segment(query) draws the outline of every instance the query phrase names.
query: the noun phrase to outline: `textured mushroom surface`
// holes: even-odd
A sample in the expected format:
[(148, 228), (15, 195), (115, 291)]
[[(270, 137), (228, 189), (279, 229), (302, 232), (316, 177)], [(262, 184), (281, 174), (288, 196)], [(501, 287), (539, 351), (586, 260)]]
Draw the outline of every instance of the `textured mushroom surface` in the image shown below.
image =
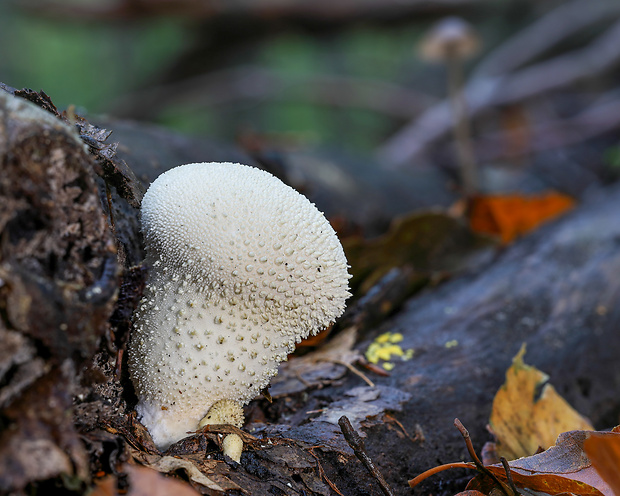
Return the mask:
[(144, 296), (134, 317), (134, 332), (129, 349), (129, 367), (139, 400), (137, 412), (158, 446), (164, 448), (198, 428), (198, 423), (216, 401), (227, 399), (246, 404), (268, 384), (278, 367), (300, 340), (324, 328), (342, 314), (349, 293), (347, 264), (342, 247), (334, 231), (321, 212), (303, 196), (267, 172), (239, 164), (209, 163), (185, 165), (169, 170), (152, 183), (142, 202), (142, 225), (147, 252), (146, 264), (151, 267)]

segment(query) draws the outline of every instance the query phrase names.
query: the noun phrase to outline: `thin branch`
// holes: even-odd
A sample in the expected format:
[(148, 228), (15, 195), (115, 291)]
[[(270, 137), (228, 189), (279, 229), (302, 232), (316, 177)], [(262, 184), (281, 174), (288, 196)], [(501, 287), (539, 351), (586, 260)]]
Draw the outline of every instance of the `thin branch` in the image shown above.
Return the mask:
[(455, 462), (451, 463), (440, 465), (426, 471), (420, 474), (407, 482), (412, 489), (414, 487), (429, 477), (438, 473), (446, 470), (460, 468), (471, 469), (475, 469), (475, 465), (471, 463), (467, 462)]
[(505, 457), (500, 457), (500, 460), (504, 469), (506, 474), (507, 480), (509, 486), (513, 492), (513, 496), (519, 496), (520, 493), (518, 491), (514, 483), (509, 465)]
[[(620, 65), (620, 22), (616, 22), (605, 32), (585, 47), (528, 67), (513, 74), (495, 78), (487, 78), (471, 81), (467, 86), (466, 92), (468, 105), (471, 117), (495, 106), (505, 105), (523, 101), (557, 89), (575, 84), (581, 81), (593, 78)], [(413, 162), (425, 154), (427, 150), (450, 132), (452, 124), (451, 112), (447, 101), (443, 101), (427, 110), (415, 121), (406, 126), (388, 140), (378, 151), (385, 165), (398, 166)]]
[(362, 372), (356, 368), (351, 364), (341, 360), (324, 360), (332, 363), (340, 365), (345, 366), (348, 370), (356, 375), (366, 382), (367, 385), (373, 388), (375, 387), (375, 384)]
[(114, 105), (114, 114), (121, 117), (146, 118), (151, 117), (163, 108), (172, 105), (187, 105), (193, 108), (211, 108), (241, 102), (285, 101), (294, 102), (298, 101), (333, 107), (356, 108), (364, 109), (384, 114), (397, 119), (410, 119), (436, 101), (431, 97), (389, 82), (332, 75), (310, 75), (302, 77), (290, 78), (276, 71), (254, 66), (243, 66), (232, 69), (227, 69), (198, 76), (182, 81), (140, 90), (123, 98)]
[(316, 448), (320, 446), (314, 446), (308, 450), (311, 455), (316, 459), (317, 463), (317, 467), (321, 478), (324, 479), (334, 492), (336, 492), (340, 496), (344, 496), (338, 489), (332, 481), (326, 475), (318, 457), (314, 452), (315, 447)]
[(338, 423), (345, 439), (357, 457), (363, 464), (380, 485), (381, 489), (385, 496), (394, 496), (393, 492), (381, 473), (376, 467), (368, 455), (365, 450), (364, 442), (352, 426), (349, 420), (346, 416), (342, 416), (338, 421)]
[(491, 478), (499, 487), (502, 492), (507, 496), (513, 496), (508, 491), (504, 484), (489, 470), (486, 467), (479, 458), (474, 450), (470, 435), (468, 431), (460, 421), (458, 418), (455, 418), (454, 423), (455, 426), (459, 431), (464, 439), (468, 452), (477, 470)]
[(471, 80), (487, 77), (495, 77), (512, 72), (539, 58), (559, 44), (586, 29), (596, 25), (606, 23), (620, 16), (620, 3), (616, 0), (571, 0), (558, 6), (546, 14), (535, 20), (531, 24), (490, 52), (484, 59), (473, 71), (471, 75)]
[(217, 19), (222, 16), (244, 18), (253, 22), (264, 22), (277, 21), (290, 23), (311, 21), (315, 23), (332, 24), (336, 22), (345, 23), (364, 20), (371, 22), (386, 20), (402, 21), (415, 14), (443, 11), (448, 8), (468, 7), (483, 0), (409, 0), (405, 2), (401, 0), (340, 0), (336, 3), (332, 0), (295, 1), (267, 0), (242, 0), (225, 2), (210, 0), (122, 0), (84, 5), (75, 3), (67, 4), (58, 0), (17, 0), (17, 5), (21, 8), (38, 15), (53, 18), (106, 21), (133, 20), (156, 16), (183, 16), (193, 19)]
[[(519, 150), (516, 154), (514, 150), (509, 154), (511, 158), (552, 149), (560, 148), (580, 143), (603, 134), (620, 128), (620, 98), (608, 94), (609, 98), (601, 98), (599, 102), (592, 105), (576, 115), (566, 119), (551, 120), (535, 123), (526, 129), (529, 138), (528, 145)], [(479, 138), (477, 145), (477, 154), (483, 161), (490, 162), (507, 157), (505, 144), (506, 132), (498, 132)]]

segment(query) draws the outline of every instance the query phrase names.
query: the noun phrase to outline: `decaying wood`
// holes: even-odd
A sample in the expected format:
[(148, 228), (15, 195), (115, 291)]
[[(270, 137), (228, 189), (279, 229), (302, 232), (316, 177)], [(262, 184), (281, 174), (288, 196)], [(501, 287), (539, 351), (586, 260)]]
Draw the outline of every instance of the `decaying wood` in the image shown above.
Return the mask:
[[(469, 458), (453, 421), (456, 416), (468, 427), (476, 450), (491, 437), (486, 427), (494, 394), (504, 380), (504, 372), (524, 341), (528, 344), (527, 361), (549, 374), (554, 387), (599, 429), (618, 423), (620, 362), (616, 359), (620, 343), (620, 281), (620, 223), (617, 216), (620, 187), (602, 190), (570, 214), (475, 267), (473, 272), (431, 288), (407, 302), (389, 318), (376, 310), (380, 295), (401, 294), (412, 269), (384, 275), (366, 309), (359, 306), (343, 321), (356, 324), (357, 334), (343, 327), (318, 351), (297, 359), (308, 365), (314, 358), (330, 358), (330, 346), (338, 346), (336, 356), (354, 367), (374, 337), (388, 331), (403, 334), (402, 349), (415, 349), (412, 360), (398, 361), (390, 374), (363, 369), (373, 386), (343, 365), (317, 360), (324, 377), (306, 381), (307, 367), (284, 366), (282, 374), (296, 370), (301, 380), (270, 402), (257, 399), (247, 407), (246, 448), (239, 464), (224, 458), (219, 449), (226, 426), (204, 429), (173, 445), (167, 453), (159, 453), (132, 412), (132, 388), (121, 366), (130, 310), (139, 294), (145, 268), (128, 271), (131, 260), (141, 257), (135, 210), (112, 189), (109, 195), (101, 183), (98, 197), (93, 170), (96, 164), (75, 135), (56, 116), (2, 92), (0, 140), (3, 172), (0, 182), (2, 235), (0, 247), (0, 404), (3, 420), (11, 427), (0, 432), (0, 492), (11, 490), (43, 494), (47, 484), (68, 484), (63, 472), (72, 474), (82, 492), (97, 473), (107, 474), (108, 495), (140, 483), (129, 461), (181, 479), (199, 493), (212, 495), (233, 494), (380, 495), (381, 490), (344, 438), (337, 421), (345, 415), (364, 440), (364, 449), (395, 495), (411, 494), (407, 481), (430, 466)], [(463, 480), (447, 472), (427, 481), (416, 493), (452, 494), (463, 487)], [(183, 162), (182, 147), (165, 149), (156, 171), (147, 172), (149, 160), (136, 164), (136, 177), (158, 175), (163, 169)], [(116, 245), (127, 245), (123, 278), (116, 279)], [(128, 167), (133, 168), (131, 138), (119, 144)], [(103, 214), (111, 198), (117, 241)], [(79, 384), (75, 376), (90, 363), (90, 371)], [(122, 280), (123, 286), (116, 309), (112, 303)], [(364, 325), (374, 314), (382, 317), (378, 324)], [(73, 399), (73, 418), (67, 415)]]
[(19, 491), (36, 481), (51, 479), (62, 475), (88, 481), (90, 471), (87, 452), (73, 426), (70, 411), (84, 365), (90, 363), (102, 336), (109, 327), (107, 321), (112, 311), (118, 282), (115, 243), (102, 211), (93, 171), (93, 161), (76, 133), (52, 114), (24, 100), (0, 91), (0, 340), (0, 406), (2, 414), (0, 437), (0, 491)]

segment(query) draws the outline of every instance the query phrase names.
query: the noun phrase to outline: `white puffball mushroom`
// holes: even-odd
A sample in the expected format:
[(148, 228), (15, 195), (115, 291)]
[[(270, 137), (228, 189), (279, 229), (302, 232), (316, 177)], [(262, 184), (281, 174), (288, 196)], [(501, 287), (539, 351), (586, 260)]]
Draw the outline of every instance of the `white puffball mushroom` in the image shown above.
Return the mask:
[[(225, 163), (196, 163), (173, 168), (160, 176), (149, 187), (142, 204), (142, 226), (147, 254), (145, 262), (150, 269), (144, 295), (134, 315), (134, 328), (129, 347), (129, 370), (139, 400), (136, 411), (158, 447), (163, 449), (197, 429), (201, 420), (214, 407), (227, 412), (225, 399), (237, 406), (218, 418), (218, 422), (242, 425), (242, 407), (269, 384), (279, 365), (302, 339), (323, 329), (341, 315), (349, 296), (347, 262), (341, 245), (333, 229), (320, 211), (302, 195), (265, 171), (239, 164)], [(234, 411), (241, 412), (241, 421), (235, 416)]]

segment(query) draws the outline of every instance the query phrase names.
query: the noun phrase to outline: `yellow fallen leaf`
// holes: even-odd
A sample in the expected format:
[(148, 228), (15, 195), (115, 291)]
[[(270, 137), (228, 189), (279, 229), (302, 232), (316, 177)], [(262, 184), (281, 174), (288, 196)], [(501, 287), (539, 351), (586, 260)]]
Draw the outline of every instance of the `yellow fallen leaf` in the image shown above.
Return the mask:
[(592, 425), (563, 399), (547, 381), (549, 377), (539, 370), (524, 363), (525, 344), (513, 359), (512, 366), (506, 371), (506, 381), (495, 396), (489, 423), (491, 428), (497, 439), (497, 451), (499, 456), (503, 456), (509, 460), (532, 455), (540, 448), (546, 449), (554, 445), (556, 439), (560, 433), (573, 430), (593, 430)]

